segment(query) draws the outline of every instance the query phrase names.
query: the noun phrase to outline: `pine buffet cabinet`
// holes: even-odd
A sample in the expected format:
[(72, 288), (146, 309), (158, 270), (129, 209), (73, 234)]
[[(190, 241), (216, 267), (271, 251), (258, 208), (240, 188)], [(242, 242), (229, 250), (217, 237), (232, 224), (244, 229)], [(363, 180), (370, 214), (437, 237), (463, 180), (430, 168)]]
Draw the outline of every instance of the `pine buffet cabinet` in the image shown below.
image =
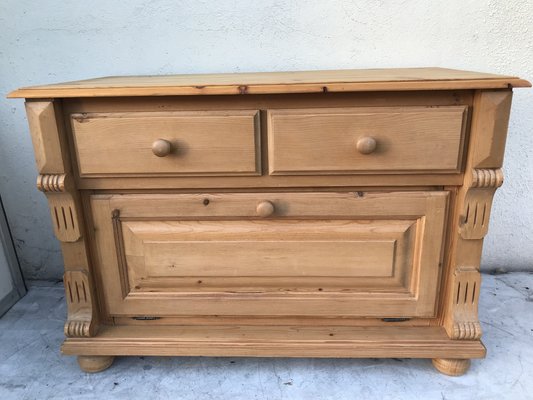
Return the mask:
[(141, 355), (176, 356), (374, 357), (431, 358), (438, 371), (455, 376), (467, 371), (471, 359), (485, 357), (477, 311), (480, 283), (479, 268), (483, 238), (487, 233), (493, 195), (503, 181), (502, 164), (513, 88), (530, 86), (528, 82), (515, 77), (436, 68), (393, 69), (132, 77), (111, 77), (18, 89), (9, 97), (24, 98), (39, 173), (37, 186), (48, 198), (56, 238), (61, 242), (65, 268), (64, 281), (68, 311), (62, 353), (76, 356), (83, 371), (94, 372), (110, 367), (114, 356)]

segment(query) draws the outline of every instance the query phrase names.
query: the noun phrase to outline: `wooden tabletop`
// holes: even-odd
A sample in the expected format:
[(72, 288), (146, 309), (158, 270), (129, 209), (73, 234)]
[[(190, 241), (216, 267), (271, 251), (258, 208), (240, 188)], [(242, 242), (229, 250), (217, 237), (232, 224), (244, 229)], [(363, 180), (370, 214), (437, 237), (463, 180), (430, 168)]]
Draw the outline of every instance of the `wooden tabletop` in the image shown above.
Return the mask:
[(25, 87), (11, 92), (8, 98), (58, 98), (81, 97), (149, 96), (202, 95), (259, 94), (338, 92), (371, 91), (430, 90), (495, 89), (518, 87), (530, 87), (531, 83), (518, 77), (440, 68), (399, 68), (397, 69), (368, 69), (346, 70), (284, 72), (219, 74), (198, 74), (155, 76), (126, 76), (106, 77), (40, 86)]

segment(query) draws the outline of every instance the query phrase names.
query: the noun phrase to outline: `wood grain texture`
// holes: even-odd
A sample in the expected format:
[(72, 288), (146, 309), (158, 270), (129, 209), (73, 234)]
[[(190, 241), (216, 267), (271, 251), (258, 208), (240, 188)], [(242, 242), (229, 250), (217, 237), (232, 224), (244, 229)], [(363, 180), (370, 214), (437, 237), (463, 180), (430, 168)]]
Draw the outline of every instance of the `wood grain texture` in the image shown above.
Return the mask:
[(80, 224), (80, 218), (76, 204), (77, 193), (74, 188), (73, 182), (69, 174), (40, 174), (37, 179), (37, 188), (46, 194), (48, 201), (55, 235), (60, 241), (69, 242), (75, 242), (81, 237)]
[[(294, 193), (259, 193), (136, 195), (92, 196), (91, 201), (100, 271), (108, 310), (113, 316), (128, 315), (297, 315), (392, 316), (401, 317), (434, 315), (447, 197), (447, 192), (362, 193)], [(256, 203), (267, 198), (275, 205), (275, 215), (267, 221), (256, 216)], [(116, 210), (120, 210), (120, 226), (115, 221)], [(316, 249), (328, 250), (323, 256)]]
[[(136, 98), (80, 98), (64, 100), (66, 124), (70, 126), (70, 114), (153, 112), (170, 111), (185, 111), (212, 110), (217, 112), (231, 110), (256, 110), (318, 108), (375, 107), (422, 107), (455, 106), (471, 107), (473, 95), (471, 91), (437, 91), (430, 94), (422, 92), (390, 92), (385, 95), (378, 93), (348, 93), (265, 95), (235, 96), (192, 96), (153, 98), (148, 97)], [(203, 176), (159, 177), (154, 176), (149, 178), (121, 176), (117, 177), (108, 176), (79, 178), (76, 173), (77, 187), (84, 189), (144, 190), (149, 189), (172, 189), (181, 188), (187, 190), (198, 188), (218, 188), (224, 190), (255, 190), (267, 187), (275, 189), (280, 188), (368, 186), (384, 186), (459, 185), (463, 183), (462, 173), (453, 173), (425, 174), (420, 171), (416, 174), (407, 174), (402, 171), (389, 171), (385, 174), (374, 171), (370, 174), (362, 172), (351, 175), (305, 176), (274, 176), (266, 174), (259, 176), (221, 176), (207, 177)], [(261, 118), (263, 132), (261, 150), (262, 168), (264, 172), (268, 169), (268, 161), (265, 118)], [(75, 150), (73, 146), (71, 150), (75, 155)]]
[(515, 77), (434, 68), (322, 71), (146, 77), (113, 77), (20, 89), (9, 96), (28, 97), (26, 106), (39, 174), (37, 187), (46, 194), (64, 258), (67, 317), (63, 353), (78, 355), (81, 369), (94, 372), (109, 367), (115, 355), (343, 357), (431, 357), (437, 370), (453, 376), (466, 372), (471, 359), (485, 356), (477, 310), (480, 288), (479, 264), (494, 192), (503, 183), (502, 163), (513, 88), (531, 85)]
[(503, 173), (501, 169), (472, 169), (470, 178), (466, 180), (465, 186), (469, 187), (464, 199), (463, 213), (463, 217), (460, 222), (460, 234), (463, 239), (480, 239), (484, 238), (488, 231), (491, 210), (493, 197), (496, 189), (503, 184)]
[(72, 166), (67, 135), (64, 125), (61, 103), (55, 101), (28, 101), (26, 106), (38, 167), (40, 174), (37, 179), (37, 188), (47, 196), (55, 235), (61, 243), (65, 272), (64, 277), (68, 315), (63, 331), (68, 336), (92, 336), (96, 334), (100, 318), (96, 298), (96, 291), (91, 274), (91, 267), (87, 241), (83, 235), (85, 228), (85, 216), (81, 207), (80, 194), (77, 190), (71, 171)]
[(399, 357), (404, 358), (435, 358), (440, 357), (483, 358), (486, 350), (480, 341), (456, 341), (448, 339), (442, 327), (345, 327), (331, 326), (327, 327), (277, 326), (248, 327), (184, 326), (169, 327), (159, 326), (142, 327), (136, 326), (103, 327), (98, 337), (89, 340), (80, 338), (69, 338), (63, 344), (61, 351), (65, 354), (110, 355), (213, 356), (309, 357), (366, 358), (370, 357), (377, 358)]
[[(373, 278), (378, 286), (390, 286), (389, 278), (401, 287), (401, 281), (407, 272), (403, 269), (410, 267), (410, 256), (414, 249), (414, 238), (417, 227), (416, 220), (386, 220), (372, 221), (332, 220), (302, 221), (296, 220), (246, 221), (131, 221), (122, 221), (125, 259), (132, 275), (137, 277), (137, 281), (131, 283), (131, 287), (140, 290), (157, 290), (152, 279), (177, 284), (177, 279), (182, 278), (191, 291), (203, 290), (223, 282), (229, 285), (232, 277), (237, 281), (233, 286), (250, 290), (264, 278), (268, 277), (279, 285), (282, 281), (287, 287), (323, 287), (328, 291), (326, 282), (336, 280), (339, 287), (346, 287), (348, 283), (345, 278)], [(356, 279), (350, 285), (359, 286)], [(171, 290), (170, 284), (161, 289)], [(335, 261), (331, 261), (331, 254), (335, 254)], [(195, 280), (202, 278), (201, 285)]]
[(65, 145), (62, 139), (61, 125), (56, 117), (58, 107), (57, 103), (50, 101), (27, 101), (25, 105), (34, 151), (38, 172), (44, 174), (64, 174), (68, 168), (68, 158), (64, 157)]
[[(137, 176), (222, 175), (260, 175), (259, 115), (256, 110), (234, 111), (223, 111), (127, 113), (71, 114), (71, 122), (80, 175), (85, 176)], [(164, 141), (170, 145), (163, 157), (154, 155), (153, 143), (159, 141)]]
[(48, 201), (50, 209), (52, 224), (54, 228), (55, 235), (58, 240), (65, 242), (75, 242), (80, 239), (81, 235), (80, 226), (80, 221), (78, 213), (78, 208), (76, 204), (75, 197), (71, 193), (65, 192), (67, 193), (51, 193), (47, 194)]
[(478, 92), (475, 98), (475, 108), (480, 111), (473, 113), (472, 124), (472, 129), (474, 133), (471, 143), (471, 168), (501, 168), (502, 166), (512, 99), (512, 92), (509, 90), (501, 91), (486, 91)]
[(454, 321), (453, 326), (448, 330), (454, 329), (450, 336), (455, 339), (479, 339), (482, 333), (481, 326), (477, 320), (478, 308), (478, 302), (481, 285), (481, 278), (477, 267), (457, 267), (451, 280), (454, 290), (451, 300), (453, 304), (454, 314)]
[(450, 228), (449, 263), (444, 279), (445, 287), (442, 293), (442, 318), (443, 324), (450, 338), (462, 340), (477, 340), (481, 335), (481, 329), (478, 317), (478, 306), (480, 286), (480, 276), (479, 269), (484, 238), (488, 231), (490, 213), (494, 192), (503, 182), (503, 174), (501, 170), (503, 159), (512, 92), (508, 91), (481, 91), (476, 93), (473, 108), (472, 124), (463, 185), (457, 189), (457, 199)]
[(97, 330), (96, 315), (96, 311), (93, 305), (91, 285), (87, 271), (83, 270), (70, 270), (65, 272), (63, 279), (67, 298), (68, 314), (69, 318), (64, 327), (65, 336), (70, 337), (89, 337), (94, 336)]
[(134, 317), (114, 317), (113, 321), (115, 325), (156, 326), (162, 325), (167, 326), (187, 326), (196, 325), (207, 326), (211, 325), (216, 326), (312, 326), (347, 326), (356, 327), (367, 326), (378, 327), (385, 326), (390, 328), (395, 326), (404, 327), (432, 327), (439, 326), (439, 321), (435, 318), (415, 318), (399, 320), (389, 320), (382, 318), (372, 318), (368, 317), (360, 318), (349, 318), (305, 316), (278, 316), (274, 317), (254, 316), (245, 318), (238, 316), (218, 316), (214, 318), (210, 316), (197, 316), (166, 317), (162, 317), (158, 319), (146, 320), (138, 319)]
[(93, 113), (138, 112), (187, 111), (210, 110), (214, 111), (235, 110), (303, 109), (308, 108), (349, 107), (378, 107), (401, 106), (472, 106), (475, 90), (444, 90), (430, 92), (420, 91), (405, 92), (405, 91), (381, 93), (377, 92), (308, 93), (303, 94), (295, 93), (288, 93), (281, 96), (273, 94), (259, 94), (243, 96), (212, 95), (208, 96), (133, 97), (69, 98), (62, 100), (65, 119), (68, 124), (69, 114)]
[(414, 189), (422, 187), (438, 188), (443, 186), (460, 185), (464, 182), (463, 173), (443, 174), (403, 174), (398, 171), (389, 173), (371, 173), (335, 175), (319, 175), (281, 176), (273, 175), (251, 176), (208, 176), (167, 177), (157, 176), (147, 178), (143, 177), (116, 177), (76, 178), (76, 184), (79, 189), (122, 193), (146, 191), (155, 192), (179, 191), (184, 192), (202, 192), (208, 189), (219, 192), (226, 191), (238, 192), (240, 191), (259, 192), (267, 190), (272, 191), (288, 191), (298, 188), (305, 191), (327, 190), (334, 191), (340, 188), (346, 188), (356, 191), (367, 188), (378, 189), (385, 187), (390, 188)]
[(108, 77), (41, 86), (22, 88), (9, 94), (9, 98), (24, 97), (28, 98), (59, 97), (148, 96), (183, 95), (257, 94), (266, 93), (303, 93), (326, 92), (361, 91), (430, 90), (459, 89), (506, 89), (510, 87), (530, 87), (530, 83), (517, 77), (439, 68), (399, 68), (395, 69), (377, 69), (252, 73), (152, 76), (134, 76)]
[(110, 367), (114, 361), (114, 357), (110, 356), (96, 356), (78, 356), (77, 360), (81, 370), (88, 373), (93, 373), (100, 372)]
[(433, 365), (438, 371), (446, 375), (453, 376), (460, 376), (466, 373), (470, 366), (471, 362), (469, 359), (462, 359), (438, 358), (432, 360)]
[[(339, 108), (284, 110), (271, 110), (267, 114), (269, 145), (269, 171), (273, 175), (310, 174), (316, 175), (329, 174), (387, 172), (403, 173), (416, 172), (426, 173), (433, 172), (459, 172), (466, 118), (466, 107), (395, 107)], [(366, 137), (371, 137), (375, 144), (367, 154), (358, 151), (358, 141)]]

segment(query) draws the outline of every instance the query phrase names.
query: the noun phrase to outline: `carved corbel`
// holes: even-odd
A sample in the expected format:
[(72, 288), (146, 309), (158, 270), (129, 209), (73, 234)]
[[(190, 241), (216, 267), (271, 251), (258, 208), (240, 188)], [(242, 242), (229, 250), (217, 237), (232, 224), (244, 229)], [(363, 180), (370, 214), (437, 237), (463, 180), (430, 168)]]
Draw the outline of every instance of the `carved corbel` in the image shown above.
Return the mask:
[(64, 327), (64, 332), (67, 337), (89, 337), (94, 336), (97, 330), (96, 317), (94, 310), (89, 278), (87, 272), (83, 270), (66, 271), (64, 275), (64, 283), (67, 300), (68, 310), (68, 319)]
[(472, 340), (481, 338), (482, 333), (481, 326), (478, 320), (478, 304), (480, 285), (480, 273), (476, 267), (457, 267), (453, 273), (452, 280), (453, 294), (449, 300), (452, 303), (450, 308), (453, 312), (445, 326), (450, 338), (455, 339)]
[(497, 188), (501, 186), (503, 182), (503, 173), (501, 169), (472, 169), (470, 178), (467, 182), (469, 188), (466, 193), (460, 223), (460, 233), (462, 238), (470, 240), (475, 239), (482, 239), (487, 234), (491, 208), (494, 194)]
[(40, 100), (25, 102), (36, 158), (38, 171), (37, 188), (45, 194), (47, 198), (56, 237), (61, 243), (65, 271), (64, 280), (68, 310), (67, 321), (65, 325), (65, 335), (71, 337), (84, 337), (96, 335), (97, 323), (101, 320), (94, 285), (94, 275), (92, 275), (87, 244), (83, 236), (85, 223), (80, 195), (71, 174), (71, 161), (60, 102)]
[(75, 206), (74, 191), (71, 182), (67, 174), (40, 174), (37, 180), (37, 188), (41, 191), (45, 193), (49, 202), (50, 212), (55, 234), (58, 239), (63, 242), (74, 242), (81, 238), (79, 218), (76, 205)]
[(465, 172), (463, 184), (459, 187), (450, 189), (456, 193), (453, 211), (452, 209), (449, 243), (449, 261), (443, 277), (443, 309), (441, 319), (442, 325), (451, 339), (476, 340), (481, 337), (481, 329), (478, 317), (478, 303), (481, 277), (480, 272), (480, 263), (484, 238), (487, 234), (494, 193), (503, 183), (503, 173), (501, 169), (503, 159), (512, 94), (512, 90), (479, 90), (474, 93), (470, 134), (468, 140), (468, 153), (465, 162)]
[(455, 252), (455, 266), (451, 275), (447, 301), (448, 305), (444, 325), (449, 337), (453, 339), (474, 340), (480, 338), (482, 333), (478, 317), (478, 305), (480, 282), (479, 260), (480, 260), (483, 239), (488, 231), (488, 226), (494, 193), (503, 184), (503, 173), (500, 168), (493, 169), (472, 169), (470, 173), (466, 178), (463, 190), (463, 200), (460, 206), (461, 212), (459, 218), (457, 245)]
[(67, 337), (89, 337), (94, 335), (97, 330), (95, 307), (89, 274), (87, 256), (84, 242), (81, 235), (80, 222), (78, 212), (78, 204), (76, 200), (77, 194), (68, 174), (40, 174), (37, 180), (37, 188), (45, 194), (48, 200), (53, 225), (56, 236), (62, 243), (66, 271), (63, 278), (65, 288), (68, 311), (68, 316), (64, 328), (64, 332)]

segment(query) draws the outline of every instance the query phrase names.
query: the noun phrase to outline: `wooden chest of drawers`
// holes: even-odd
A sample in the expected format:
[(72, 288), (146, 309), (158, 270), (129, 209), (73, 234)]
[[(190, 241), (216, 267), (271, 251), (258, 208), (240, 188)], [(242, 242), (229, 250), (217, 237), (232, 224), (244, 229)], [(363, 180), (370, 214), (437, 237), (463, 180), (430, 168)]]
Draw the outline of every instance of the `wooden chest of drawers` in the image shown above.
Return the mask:
[(291, 73), (106, 78), (20, 89), (10, 97), (24, 97), (39, 171), (37, 187), (47, 195), (56, 236), (61, 241), (65, 265), (64, 279), (68, 309), (63, 353), (77, 355), (82, 370), (94, 372), (108, 367), (116, 355), (278, 356), (299, 357), (403, 357), (432, 358), (436, 369), (455, 376), (466, 372), (470, 359), (485, 356), (477, 314), (480, 279), (479, 266), (483, 238), (486, 234), (494, 191), (503, 183), (502, 162), (513, 87), (529, 86), (528, 82), (513, 77), (433, 68), (421, 69), (326, 71)]

